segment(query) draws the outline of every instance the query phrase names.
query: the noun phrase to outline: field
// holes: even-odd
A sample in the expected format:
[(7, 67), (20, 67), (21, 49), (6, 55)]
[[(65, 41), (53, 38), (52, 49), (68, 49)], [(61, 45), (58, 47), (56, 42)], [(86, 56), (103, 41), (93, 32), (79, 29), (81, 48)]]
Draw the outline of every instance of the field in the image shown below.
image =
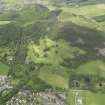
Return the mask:
[(63, 71), (60, 69), (59, 71), (55, 70), (56, 68), (51, 69), (50, 67), (48, 70), (48, 67), (45, 67), (41, 69), (39, 73), (39, 78), (45, 82), (53, 87), (56, 87), (64, 89), (68, 88), (68, 84), (69, 78), (68, 80), (69, 75), (68, 75), (66, 71), (67, 70)]
[(15, 3), (18, 3), (18, 0), (3, 0), (4, 3), (9, 7), (9, 6), (13, 6), (17, 4)]
[[(80, 26), (83, 26), (99, 30), (105, 32), (105, 4), (97, 3), (95, 4), (78, 5), (74, 6), (68, 7), (61, 7), (62, 11), (59, 17), (59, 20), (63, 22), (72, 22)], [(105, 77), (105, 63), (99, 60), (95, 60), (97, 61), (92, 61), (83, 65), (82, 65), (76, 70), (78, 74), (87, 75), (95, 75), (95, 76), (99, 73), (100, 76), (101, 74), (101, 77)], [(81, 105), (104, 105), (105, 103), (105, 94), (99, 93), (91, 93), (93, 92), (82, 90), (84, 91), (79, 91), (79, 95), (83, 97), (83, 104)], [(70, 90), (67, 100), (69, 105), (76, 105), (75, 102), (75, 96), (78, 91), (78, 90), (76, 91)]]
[(0, 21), (0, 25), (5, 25), (10, 23), (12, 21)]
[(88, 75), (90, 75), (97, 76), (98, 74), (102, 76), (100, 77), (105, 77), (105, 63), (99, 60), (95, 60), (97, 61), (92, 61), (81, 66), (77, 68), (77, 74)]
[(68, 96), (67, 100), (68, 100), (69, 105), (75, 105), (75, 102), (76, 94), (80, 95), (78, 96), (82, 98), (82, 102), (83, 104), (81, 105), (104, 105), (105, 103), (105, 94), (101, 93), (93, 93), (89, 91), (75, 90), (70, 90)]
[(4, 64), (0, 62), (0, 75), (6, 75), (8, 72), (8, 66), (7, 66)]
[[(103, 27), (105, 24), (105, 20), (103, 16), (105, 15), (105, 4), (88, 4), (84, 5), (79, 5), (71, 6), (67, 7), (65, 6), (61, 8), (62, 10), (62, 12), (59, 17), (59, 20), (64, 22), (67, 21), (67, 22), (70, 21), (80, 26), (83, 26), (96, 29), (99, 30), (104, 31), (104, 27)], [(98, 18), (99, 16), (100, 20), (101, 20), (103, 21), (99, 22), (95, 19)]]
[[(5, 5), (8, 11), (0, 14), (0, 45), (1, 49), (0, 54), (0, 75), (7, 75), (9, 68), (6, 64), (10, 62), (14, 65), (11, 71), (11, 77), (16, 78), (11, 81), (17, 86), (17, 87), (21, 85), (20, 81), (24, 82), (29, 78), (27, 83), (24, 84), (26, 89), (32, 89), (36, 91), (44, 90), (50, 88), (55, 89), (60, 92), (61, 90), (68, 91), (67, 96), (67, 105), (105, 105), (105, 95), (99, 91), (104, 91), (105, 77), (105, 63), (103, 60), (103, 55), (105, 58), (105, 54), (101, 55), (105, 52), (101, 51), (105, 48), (105, 41), (103, 36), (105, 36), (105, 5), (103, 0), (99, 3), (98, 0), (94, 0), (98, 2), (87, 0), (53, 0), (55, 1), (47, 0), (43, 1), (39, 0), (39, 4), (33, 5), (29, 4), (29, 6), (23, 6), (22, 0), (18, 1), (19, 0), (4, 0)], [(58, 1), (65, 2), (70, 1), (74, 3), (68, 4), (64, 3), (64, 5)], [(76, 101), (78, 101), (78, 97), (83, 104), (76, 104)], [(90, 92), (90, 87), (92, 91), (93, 90), (97, 91), (96, 93)], [(59, 3), (54, 5), (54, 1)], [(19, 11), (15, 10), (19, 8)], [(2, 63), (4, 60), (5, 64)], [(83, 1), (86, 2), (79, 3)]]

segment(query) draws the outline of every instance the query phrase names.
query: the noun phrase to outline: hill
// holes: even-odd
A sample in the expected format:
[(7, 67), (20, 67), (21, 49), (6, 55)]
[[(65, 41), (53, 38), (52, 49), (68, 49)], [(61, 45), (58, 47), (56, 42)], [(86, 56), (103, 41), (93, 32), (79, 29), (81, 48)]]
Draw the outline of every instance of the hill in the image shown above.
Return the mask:
[[(102, 96), (104, 97), (105, 91), (105, 56), (104, 52), (105, 46), (105, 12), (104, 14), (105, 9), (104, 7), (105, 5), (103, 0), (97, 1), (99, 0), (42, 0), (17, 0), (4, 0), (0, 5), (3, 6), (3, 10), (1, 11), (0, 18), (0, 75), (7, 75), (11, 80), (11, 84), (13, 87), (10, 91), (9, 89), (0, 91), (0, 104), (5, 105), (9, 101), (22, 90), (27, 90), (39, 93), (43, 91), (44, 92), (51, 89), (55, 92), (62, 92), (66, 94), (65, 96), (66, 98), (62, 100), (69, 105), (71, 103), (74, 105), (76, 95), (75, 90), (77, 90), (77, 92), (81, 91), (80, 95), (84, 95), (81, 97), (85, 97), (85, 105), (99, 105), (104, 104), (104, 100)], [(37, 102), (40, 103), (41, 98), (39, 96)], [(95, 100), (95, 95), (98, 101), (93, 101)]]

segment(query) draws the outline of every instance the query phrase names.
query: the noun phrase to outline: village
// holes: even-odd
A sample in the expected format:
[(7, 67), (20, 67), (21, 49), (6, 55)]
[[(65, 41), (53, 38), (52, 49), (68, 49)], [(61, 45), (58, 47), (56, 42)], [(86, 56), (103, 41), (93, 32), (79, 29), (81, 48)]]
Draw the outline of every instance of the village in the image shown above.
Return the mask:
[[(6, 105), (66, 105), (64, 99), (65, 101), (65, 93), (63, 92), (57, 92), (59, 93), (54, 92), (50, 89), (47, 90), (43, 92), (33, 92), (29, 90), (21, 90), (13, 97), (12, 98), (12, 99), (7, 102)], [(3, 91), (7, 91), (5, 90), (11, 89), (14, 87), (12, 86), (10, 81), (6, 75), (5, 76), (1, 75), (0, 76), (0, 92)]]

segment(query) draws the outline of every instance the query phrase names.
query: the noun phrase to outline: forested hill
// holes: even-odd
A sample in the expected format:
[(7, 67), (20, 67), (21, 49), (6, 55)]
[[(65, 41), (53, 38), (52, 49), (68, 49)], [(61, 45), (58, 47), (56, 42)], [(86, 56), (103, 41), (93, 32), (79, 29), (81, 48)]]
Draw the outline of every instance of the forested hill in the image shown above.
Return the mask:
[[(105, 97), (105, 52), (105, 7), (104, 0), (99, 0), (101, 1), (95, 0), (1, 0), (0, 3), (0, 48), (0, 76), (7, 76), (10, 80), (13, 87), (10, 89), (0, 89), (0, 105), (8, 105), (7, 103), (16, 97), (20, 91), (26, 91), (26, 90), (37, 93), (44, 92), (45, 94), (45, 90), (51, 90), (55, 92), (62, 92), (66, 94), (63, 102), (68, 105), (75, 105), (74, 101), (75, 92), (81, 96), (85, 96), (87, 100), (86, 101), (86, 105), (104, 105), (105, 101), (101, 96)], [(37, 101), (31, 105), (38, 105), (35, 103), (44, 104), (42, 98), (38, 97)], [(90, 100), (90, 94), (92, 98)], [(1, 84), (0, 86), (5, 86)], [(95, 95), (97, 96), (95, 100)]]

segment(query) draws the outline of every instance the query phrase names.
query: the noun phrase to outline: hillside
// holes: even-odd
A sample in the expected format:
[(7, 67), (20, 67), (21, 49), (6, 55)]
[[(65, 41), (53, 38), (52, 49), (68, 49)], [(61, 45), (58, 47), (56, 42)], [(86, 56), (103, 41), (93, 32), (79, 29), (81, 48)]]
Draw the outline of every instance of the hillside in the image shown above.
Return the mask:
[[(52, 0), (2, 0), (0, 2), (0, 64), (0, 105), (16, 105), (14, 104), (23, 105), (59, 105), (94, 105), (105, 105), (104, 97), (105, 99), (105, 11), (105, 0)], [(94, 97), (96, 97), (96, 102)]]

